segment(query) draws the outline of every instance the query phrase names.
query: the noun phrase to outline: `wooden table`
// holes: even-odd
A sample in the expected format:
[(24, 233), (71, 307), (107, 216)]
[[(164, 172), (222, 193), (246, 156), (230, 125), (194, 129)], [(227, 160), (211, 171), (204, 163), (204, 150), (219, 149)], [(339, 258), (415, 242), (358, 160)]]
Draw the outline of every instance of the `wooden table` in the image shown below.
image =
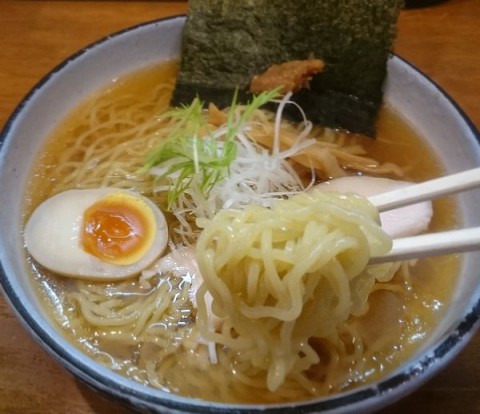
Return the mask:
[[(21, 99), (40, 78), (55, 65), (80, 48), (110, 33), (138, 23), (170, 15), (184, 13), (187, 7), (185, 2), (90, 1), (12, 1), (0, 0), (0, 126), (5, 123), (9, 115)], [(480, 0), (450, 0), (435, 7), (403, 11), (400, 20), (396, 51), (433, 78), (454, 98), (476, 125), (480, 127), (480, 56), (478, 43), (480, 36)], [(0, 299), (0, 413), (42, 413), (103, 414), (128, 412), (113, 403), (107, 401), (76, 380), (43, 351), (23, 329), (1, 296)], [(477, 335), (460, 356), (440, 374), (419, 390), (383, 413), (480, 413), (480, 336)]]

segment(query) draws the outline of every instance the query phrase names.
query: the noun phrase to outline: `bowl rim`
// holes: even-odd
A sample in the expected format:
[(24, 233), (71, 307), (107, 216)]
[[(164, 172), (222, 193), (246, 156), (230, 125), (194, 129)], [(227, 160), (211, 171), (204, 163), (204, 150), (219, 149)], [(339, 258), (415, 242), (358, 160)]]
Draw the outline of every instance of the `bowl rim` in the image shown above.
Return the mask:
[[(377, 409), (396, 401), (413, 389), (417, 388), (447, 364), (434, 364), (437, 360), (445, 358), (449, 361), (461, 351), (480, 326), (480, 295), (470, 300), (471, 307), (463, 316), (447, 336), (425, 349), (404, 369), (398, 372), (394, 372), (375, 383), (360, 386), (348, 391), (312, 400), (287, 403), (263, 404), (230, 404), (191, 399), (173, 394), (160, 395), (162, 391), (147, 387), (142, 391), (135, 382), (107, 369), (113, 378), (103, 375), (95, 368), (81, 362), (59, 344), (29, 312), (17, 294), (4, 268), (4, 264), (0, 262), (0, 284), (6, 301), (17, 318), (42, 348), (61, 362), (74, 375), (99, 391), (131, 406), (133, 400), (135, 405), (148, 409), (163, 408), (176, 412), (240, 413), (244, 414), (271, 413), (295, 413), (300, 409), (304, 412), (338, 412), (359, 403), (361, 408), (372, 409), (374, 403)], [(41, 78), (19, 102), (0, 131), (0, 163), (4, 156), (5, 148), (9, 141), (9, 134), (17, 120), (34, 95), (46, 85), (51, 78), (71, 62), (86, 54), (91, 50), (115, 38), (152, 25), (156, 25), (175, 20), (184, 21), (186, 14), (181, 14), (144, 22), (128, 27), (105, 36), (89, 44), (75, 52), (58, 64)], [(392, 54), (392, 58), (420, 76), (422, 80), (432, 85), (450, 104), (480, 145), (480, 132), (468, 116), (441, 86), (411, 63), (396, 54)], [(383, 397), (388, 395), (389, 400), (380, 404), (372, 402), (375, 397)], [(3, 240), (0, 240), (0, 254), (3, 254)], [(418, 380), (413, 384), (409, 381), (415, 376)], [(131, 385), (126, 387), (122, 382)]]

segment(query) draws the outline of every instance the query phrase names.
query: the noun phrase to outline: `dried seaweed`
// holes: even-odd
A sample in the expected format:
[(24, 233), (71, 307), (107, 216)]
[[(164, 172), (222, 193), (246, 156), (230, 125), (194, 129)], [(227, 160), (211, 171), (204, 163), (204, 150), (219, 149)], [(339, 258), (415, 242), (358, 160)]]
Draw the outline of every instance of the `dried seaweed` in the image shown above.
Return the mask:
[[(175, 105), (191, 102), (195, 96), (223, 107), (228, 106), (236, 88), (243, 92), (244, 99), (248, 99), (248, 86), (252, 77), (276, 63), (312, 57), (323, 59), (326, 63), (326, 69), (315, 77), (310, 88), (294, 95), (294, 99), (305, 109), (308, 117), (314, 122), (331, 127), (338, 127), (373, 136), (377, 113), (382, 101), (382, 87), (386, 74), (386, 63), (391, 51), (396, 32), (396, 23), (403, 1), (399, 0), (189, 0), (189, 11), (183, 35), (181, 66), (172, 102)], [(298, 112), (292, 111), (289, 116), (298, 116)]]

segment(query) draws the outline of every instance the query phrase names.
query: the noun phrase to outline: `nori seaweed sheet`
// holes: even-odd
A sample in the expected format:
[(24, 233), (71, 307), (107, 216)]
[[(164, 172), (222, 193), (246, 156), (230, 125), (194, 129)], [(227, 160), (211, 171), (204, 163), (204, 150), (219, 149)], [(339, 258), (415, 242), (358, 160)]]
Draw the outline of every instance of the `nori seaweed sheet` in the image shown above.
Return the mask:
[[(374, 136), (376, 119), (383, 95), (382, 87), (386, 74), (386, 63), (392, 49), (396, 31), (396, 23), (404, 0), (190, 0), (186, 24), (183, 33), (180, 71), (172, 100), (172, 105), (189, 104), (196, 95), (206, 102), (213, 102), (222, 108), (230, 104), (235, 88), (239, 89), (242, 101), (248, 99), (248, 87), (253, 76), (264, 71), (273, 64), (312, 57), (323, 59), (326, 64), (324, 71), (313, 78), (309, 89), (304, 89), (293, 96), (313, 122), (333, 128), (341, 128)], [(296, 120), (300, 116), (299, 111), (292, 106), (286, 106), (291, 109), (285, 114)]]

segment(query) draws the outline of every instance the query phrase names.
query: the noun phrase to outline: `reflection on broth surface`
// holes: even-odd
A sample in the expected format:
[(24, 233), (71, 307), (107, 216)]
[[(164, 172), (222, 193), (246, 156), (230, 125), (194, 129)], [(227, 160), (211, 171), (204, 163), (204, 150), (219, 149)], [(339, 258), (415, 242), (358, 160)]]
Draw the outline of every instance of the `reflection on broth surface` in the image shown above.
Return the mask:
[[(280, 363), (271, 368), (272, 361), (255, 361), (255, 355), (242, 358), (261, 347), (249, 347), (249, 337), (243, 343), (240, 323), (230, 328), (222, 318), (230, 313), (213, 283), (204, 276), (213, 296), (213, 305), (209, 307), (207, 296), (196, 272), (194, 247), (185, 245), (185, 240), (195, 246), (199, 229), (189, 215), (186, 222), (193, 233), (178, 233), (178, 217), (172, 212), (165, 212), (170, 232), (168, 257), (144, 270), (143, 275), (112, 282), (88, 281), (55, 275), (30, 258), (33, 280), (47, 308), (65, 336), (91, 358), (138, 382), (170, 392), (205, 400), (247, 403), (301, 400), (337, 392), (375, 380), (396, 368), (427, 340), (441, 317), (455, 284), (460, 260), (454, 256), (438, 257), (371, 270), (364, 296), (368, 301), (348, 311), (345, 318), (332, 319), (334, 326), (319, 335), (303, 334), (305, 338), (290, 365), (285, 368)], [(42, 151), (32, 171), (26, 194), (26, 218), (45, 199), (65, 190), (110, 187), (132, 190), (146, 196), (165, 211), (168, 197), (158, 189), (158, 177), (141, 171), (147, 155), (172, 128), (172, 120), (161, 116), (167, 109), (177, 70), (176, 62), (142, 70), (112, 83), (76, 108), (56, 130)], [(442, 174), (442, 166), (428, 146), (391, 108), (386, 107), (380, 112), (377, 140), (313, 127), (311, 134), (321, 142), (322, 165), (314, 167), (316, 182), (341, 174), (365, 174), (412, 181), (422, 181)], [(455, 206), (451, 201), (442, 200), (434, 202), (434, 217), (430, 225), (432, 231), (454, 227), (457, 222)], [(257, 111), (249, 134), (260, 143), (273, 133), (272, 115)], [(288, 324), (292, 339), (301, 328), (285, 320), (279, 324), (265, 317), (272, 337), (283, 343)], [(298, 160), (291, 163), (307, 184), (310, 170)], [(221, 124), (226, 115), (210, 109), (210, 125)], [(329, 279), (318, 282), (315, 292), (330, 292)], [(298, 127), (285, 124), (281, 128), (285, 137), (298, 132)], [(237, 266), (257, 266), (251, 255), (239, 262)], [(346, 293), (334, 287), (339, 293), (332, 302), (335, 309)], [(304, 298), (304, 306), (316, 306), (321, 298), (316, 296), (310, 305)], [(272, 307), (273, 297), (267, 297), (264, 308)], [(275, 360), (275, 352), (266, 353), (265, 359)], [(318, 323), (322, 325), (322, 311), (319, 307)], [(225, 326), (229, 327), (230, 335), (226, 340)], [(247, 286), (244, 295), (256, 289)], [(255, 317), (251, 327), (263, 318)], [(233, 292), (234, 301), (241, 297)]]

